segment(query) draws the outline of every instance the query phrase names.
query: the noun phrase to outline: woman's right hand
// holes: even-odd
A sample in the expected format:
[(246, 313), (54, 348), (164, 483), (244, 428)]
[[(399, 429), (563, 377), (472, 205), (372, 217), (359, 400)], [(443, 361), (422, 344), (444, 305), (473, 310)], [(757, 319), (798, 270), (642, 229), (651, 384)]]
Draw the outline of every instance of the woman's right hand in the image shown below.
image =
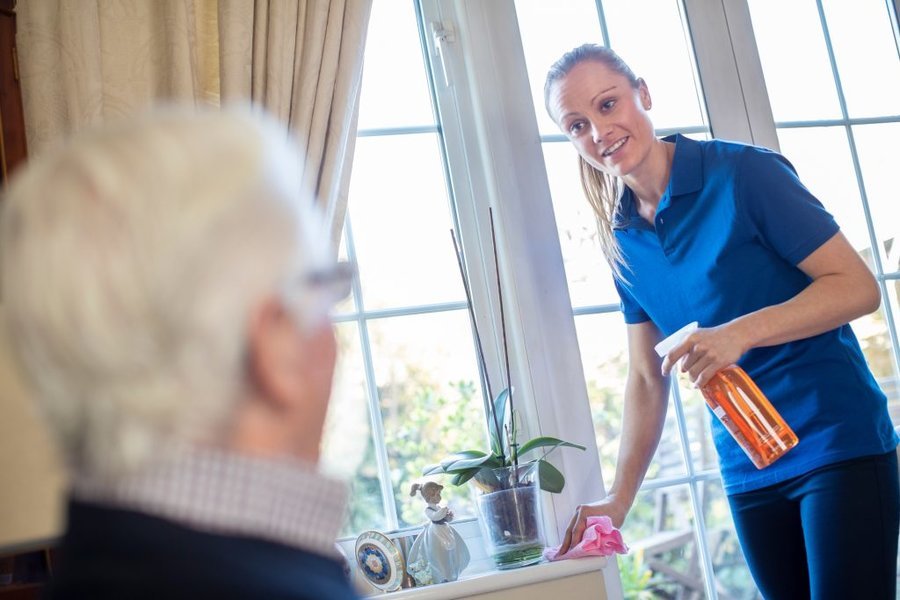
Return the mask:
[(594, 503), (579, 505), (576, 510), (570, 522), (559, 550), (559, 555), (563, 555), (580, 542), (584, 533), (587, 518), (593, 516), (609, 516), (615, 528), (621, 528), (631, 505), (622, 500), (618, 500), (613, 493), (602, 500)]

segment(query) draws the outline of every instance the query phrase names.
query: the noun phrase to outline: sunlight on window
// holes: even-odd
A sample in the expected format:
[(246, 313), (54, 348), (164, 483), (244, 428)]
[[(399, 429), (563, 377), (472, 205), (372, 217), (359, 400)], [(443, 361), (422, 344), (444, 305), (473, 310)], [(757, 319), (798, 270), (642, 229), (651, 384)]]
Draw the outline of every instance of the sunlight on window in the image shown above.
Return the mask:
[(822, 0), (840, 77), (850, 117), (866, 117), (888, 115), (900, 116), (900, 62), (897, 58), (898, 48), (890, 23), (887, 4), (884, 0)]
[[(888, 157), (896, 154), (896, 145), (900, 131), (900, 122), (854, 126), (853, 130), (867, 196), (881, 253), (884, 268), (887, 273), (900, 271), (900, 208), (896, 180), (897, 172), (896, 161), (888, 160)], [(900, 112), (900, 103), (897, 108)]]
[(618, 297), (613, 284), (612, 274), (602, 254), (593, 211), (583, 195), (577, 169), (577, 153), (570, 142), (549, 142), (543, 144), (544, 156), (550, 187), (571, 300), (573, 306), (584, 306), (602, 304), (618, 304)]
[[(341, 257), (357, 262), (359, 292), (336, 308), (341, 353), (323, 447), (323, 467), (351, 481), (350, 514), (341, 534), (352, 537), (367, 529), (389, 530), (422, 524), (421, 500), (409, 498), (410, 485), (421, 478), (422, 467), (458, 450), (486, 447), (482, 397), (468, 312), (460, 307), (465, 297), (450, 237), (452, 223), (441, 136), (436, 126), (413, 1), (377, 0), (373, 5), (365, 59), (359, 126), (364, 135), (357, 138), (350, 184), (348, 215), (350, 225), (341, 244)], [(447, 487), (443, 494), (459, 519), (473, 515), (468, 489)], [(419, 314), (425, 305), (456, 304), (427, 314)], [(408, 133), (408, 128), (427, 129), (423, 132)]]
[(564, 2), (548, 2), (544, 0), (516, 0), (515, 4), (520, 32), (523, 42), (525, 57), (540, 134), (559, 134), (559, 128), (549, 117), (544, 107), (543, 86), (548, 69), (563, 53), (582, 43), (604, 43), (597, 15), (596, 3), (592, 0), (568, 0)]
[(772, 2), (768, 0), (748, 0), (769, 96), (775, 121), (812, 120), (830, 118), (840, 118), (841, 114), (824, 38), (820, 25), (815, 0), (794, 0), (790, 2)]
[(453, 250), (450, 232), (452, 226), (438, 134), (412, 134), (360, 138), (357, 143), (350, 193), (350, 214), (365, 308), (369, 310), (466, 300)]
[(846, 236), (858, 252), (869, 251), (870, 242), (846, 133), (844, 127), (804, 127), (778, 130), (781, 152), (795, 167), (801, 180), (835, 218)]
[(610, 45), (629, 65), (636, 75), (645, 79), (654, 102), (650, 113), (654, 126), (659, 129), (678, 128), (704, 125), (700, 87), (694, 75), (693, 60), (677, 3), (671, 0), (656, 0), (640, 2), (629, 0), (604, 0), (603, 5), (610, 34)]
[(372, 9), (367, 37), (358, 129), (417, 126), (434, 124), (434, 120), (426, 73), (421, 50), (413, 3), (399, 0), (385, 1), (375, 1)]

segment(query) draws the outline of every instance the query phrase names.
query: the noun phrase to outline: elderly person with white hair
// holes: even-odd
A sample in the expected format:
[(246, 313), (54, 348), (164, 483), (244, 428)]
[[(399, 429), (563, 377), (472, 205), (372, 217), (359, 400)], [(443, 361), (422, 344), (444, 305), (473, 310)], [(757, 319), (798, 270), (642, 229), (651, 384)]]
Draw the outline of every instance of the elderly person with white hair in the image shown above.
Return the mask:
[(348, 273), (335, 263), (320, 216), (299, 191), (298, 156), (282, 128), (248, 111), (189, 113), (173, 109), (84, 135), (33, 161), (13, 181), (2, 205), (2, 287), (13, 347), (72, 474), (66, 532), (61, 547), (61, 567), (51, 587), (51, 596), (86, 598), (353, 598), (334, 548), (346, 501), (345, 487), (316, 470), (337, 349), (327, 310), (348, 288)]

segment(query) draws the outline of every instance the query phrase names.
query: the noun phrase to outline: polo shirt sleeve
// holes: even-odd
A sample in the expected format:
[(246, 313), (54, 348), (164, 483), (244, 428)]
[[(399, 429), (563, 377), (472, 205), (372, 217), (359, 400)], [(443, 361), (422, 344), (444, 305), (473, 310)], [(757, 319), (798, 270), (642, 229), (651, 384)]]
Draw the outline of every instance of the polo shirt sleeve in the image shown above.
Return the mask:
[(839, 228), (831, 214), (827, 212), (819, 200), (801, 183), (792, 164), (780, 154), (763, 148), (749, 147), (742, 154), (737, 179), (737, 200), (762, 241), (788, 262), (797, 265), (837, 233)]
[(650, 318), (634, 297), (630, 290), (630, 286), (626, 283), (623, 283), (619, 278), (614, 276), (614, 283), (620, 299), (620, 308), (624, 316), (626, 324), (635, 324), (648, 321)]

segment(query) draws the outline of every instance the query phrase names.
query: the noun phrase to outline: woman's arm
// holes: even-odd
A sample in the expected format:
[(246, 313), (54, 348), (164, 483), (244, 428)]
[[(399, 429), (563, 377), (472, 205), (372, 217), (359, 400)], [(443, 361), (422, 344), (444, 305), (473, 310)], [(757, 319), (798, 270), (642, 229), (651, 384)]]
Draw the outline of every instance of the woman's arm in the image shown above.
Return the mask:
[(838, 232), (797, 265), (813, 280), (803, 291), (787, 301), (744, 315), (718, 327), (698, 330), (667, 355), (662, 365), (662, 372), (667, 375), (678, 360), (686, 356), (680, 370), (688, 372), (695, 385), (702, 386), (719, 370), (735, 362), (751, 348), (775, 345), (813, 336), (841, 326), (858, 317), (876, 310), (880, 302), (880, 292), (873, 275), (842, 233)]
[(650, 321), (628, 326), (629, 368), (625, 390), (623, 423), (615, 479), (606, 498), (598, 502), (579, 506), (568, 527), (560, 549), (561, 554), (580, 541), (584, 532), (587, 516), (608, 515), (616, 527), (620, 527), (633, 503), (641, 483), (660, 440), (667, 410), (669, 379), (660, 374), (660, 361), (653, 348), (661, 336), (655, 325)]

